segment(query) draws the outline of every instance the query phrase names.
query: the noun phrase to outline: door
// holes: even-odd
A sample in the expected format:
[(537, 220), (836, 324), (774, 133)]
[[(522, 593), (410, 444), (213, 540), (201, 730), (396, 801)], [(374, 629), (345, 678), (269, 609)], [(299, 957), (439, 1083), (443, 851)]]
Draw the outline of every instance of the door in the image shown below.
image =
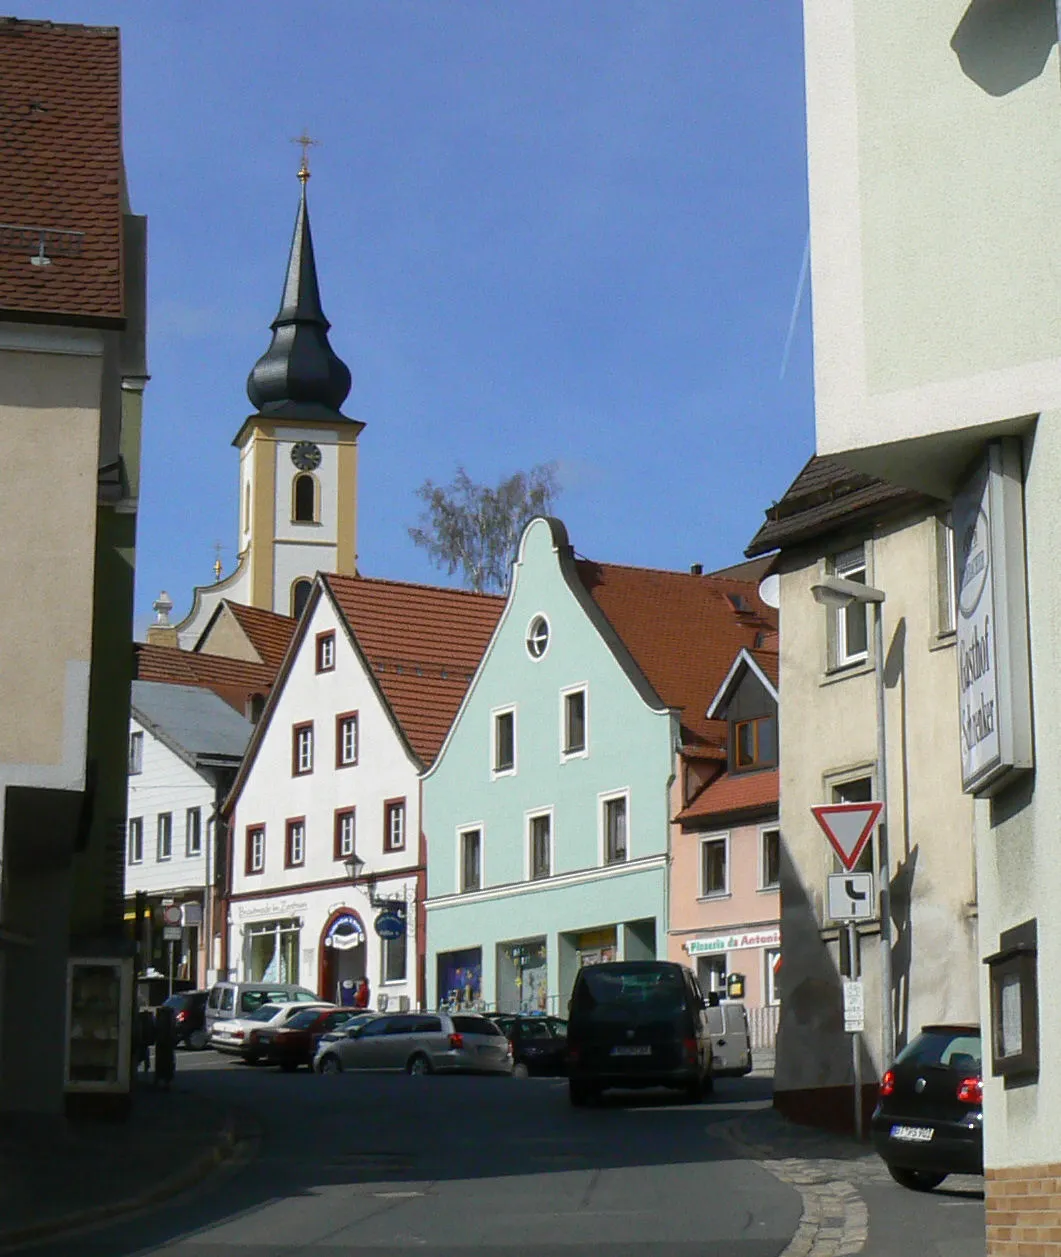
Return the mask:
[(380, 1061), (377, 1067), (391, 1069), (404, 1069), (416, 1045), (413, 1032), (418, 1018), (412, 1015), (403, 1015), (389, 1019), (385, 1034), (380, 1041)]
[(339, 1049), (343, 1067), (351, 1069), (368, 1069), (379, 1068), (384, 1055), (383, 1046), (390, 1018), (377, 1018), (364, 1026), (356, 1037), (340, 1041)]

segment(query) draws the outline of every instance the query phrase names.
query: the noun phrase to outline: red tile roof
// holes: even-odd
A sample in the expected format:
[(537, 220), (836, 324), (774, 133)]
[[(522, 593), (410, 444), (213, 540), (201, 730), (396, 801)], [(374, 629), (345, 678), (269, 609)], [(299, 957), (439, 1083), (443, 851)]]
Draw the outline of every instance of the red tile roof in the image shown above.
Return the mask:
[(776, 629), (778, 614), (759, 599), (757, 583), (736, 579), (577, 561), (578, 573), (591, 596), (612, 625), (663, 702), (681, 711), (682, 743), (707, 742), (725, 744), (725, 722), (708, 720), (705, 714), (741, 647), (753, 648), (759, 633)]
[[(69, 316), (70, 320), (119, 320), (123, 315), (122, 264), (123, 163), (121, 145), (120, 43), (118, 29), (0, 18), (0, 81), (3, 85), (3, 127), (0, 131), (0, 159), (4, 173), (0, 191), (0, 310), (10, 313)], [(59, 233), (45, 240), (51, 266), (35, 267), (28, 260), (38, 252), (39, 232), (24, 235), (9, 228), (44, 228)]]
[(778, 634), (774, 633), (769, 637), (761, 648), (754, 649), (749, 652), (776, 689), (779, 683), (779, 671)]
[(210, 689), (242, 714), (246, 713), (247, 704), (253, 695), (268, 695), (276, 676), (276, 667), (213, 655), (186, 651), (173, 647), (135, 643), (135, 676), (138, 680), (163, 682)]
[(763, 809), (777, 806), (779, 798), (779, 771), (774, 770), (740, 773), (723, 773), (704, 788), (698, 796), (679, 814), (678, 819), (683, 822)]
[(291, 617), (260, 608), (248, 606), (225, 599), (221, 602), (232, 613), (264, 664), (278, 670), (296, 629), (297, 620)]
[(427, 766), (438, 753), (506, 603), (501, 596), (377, 579), (329, 574), (323, 578), (352, 631), (412, 749)]

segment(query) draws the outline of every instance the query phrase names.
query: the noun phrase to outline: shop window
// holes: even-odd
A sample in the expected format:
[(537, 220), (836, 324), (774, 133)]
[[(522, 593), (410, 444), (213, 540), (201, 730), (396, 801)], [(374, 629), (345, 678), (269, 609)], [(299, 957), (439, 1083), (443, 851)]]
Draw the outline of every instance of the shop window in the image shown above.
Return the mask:
[(245, 934), (247, 981), (258, 982), (299, 983), (299, 954), (300, 924), (295, 918), (253, 924), (246, 927)]
[(245, 872), (249, 874), (258, 874), (263, 872), (265, 863), (265, 842), (266, 832), (264, 826), (251, 826), (246, 830)]
[(562, 693), (562, 752), (565, 757), (585, 754), (588, 745), (587, 726), (587, 691), (584, 686)]
[(727, 969), (727, 954), (723, 952), (702, 956), (698, 956), (696, 962), (696, 974), (698, 982), (703, 992), (721, 995), (725, 993)]
[(359, 750), (359, 719), (357, 711), (338, 714), (336, 720), (336, 768), (357, 765)]
[(128, 765), (128, 774), (133, 775), (143, 773), (143, 754), (144, 734), (140, 730), (130, 734)]
[(774, 766), (777, 762), (777, 732), (776, 719), (772, 716), (733, 722), (732, 728), (733, 750), (732, 765), (736, 771)]
[[(832, 784), (831, 791), (833, 803), (860, 803), (873, 801), (873, 778), (867, 775)], [(865, 844), (853, 871), (874, 873), (875, 865), (874, 853), (875, 849), (875, 834), (872, 834)], [(838, 857), (833, 855), (834, 872), (844, 871)]]
[(476, 891), (482, 888), (482, 832), (480, 828), (464, 830), (460, 834), (460, 892)]
[(202, 816), (200, 807), (186, 809), (186, 856), (191, 857), (199, 857), (202, 853)]
[(405, 848), (405, 798), (388, 800), (384, 805), (384, 850), (389, 851), (397, 851)]
[(729, 838), (727, 834), (703, 839), (701, 843), (701, 875), (700, 898), (722, 896), (729, 893), (728, 875), (728, 858)]
[(313, 722), (305, 722), (292, 727), (292, 776), (305, 775), (313, 772)]
[(1003, 1077), (1006, 1088), (1035, 1081), (1040, 1072), (1037, 920), (1032, 919), (1001, 933), (999, 937), (1000, 951), (983, 959), (989, 968), (992, 1065), (992, 1077)]
[(603, 799), (601, 821), (603, 833), (603, 855), (605, 864), (612, 864), (625, 861), (627, 856), (628, 798), (625, 792), (623, 794)]
[(455, 1010), (478, 1007), (482, 1001), (482, 949), (477, 947), (437, 954), (437, 997), (440, 1008)]
[(286, 824), (285, 867), (289, 868), (302, 866), (305, 861), (305, 817), (289, 819)]
[(355, 852), (356, 832), (356, 812), (354, 808), (338, 810), (335, 814), (335, 826), (334, 859), (339, 860), (352, 858)]
[(132, 865), (141, 864), (143, 860), (143, 817), (135, 817), (128, 820), (128, 863)]
[[(545, 1012), (549, 1010), (548, 984), (547, 946), (545, 937), (536, 937), (498, 945), (496, 951), (497, 1006), (500, 1011), (512, 1013), (528, 1013)], [(542, 1023), (544, 1029), (549, 1029)]]
[(780, 949), (767, 949), (764, 953), (764, 989), (766, 997), (765, 1002), (770, 1005), (780, 1004), (780, 989), (781, 953)]
[[(847, 607), (828, 608), (831, 666), (841, 668), (865, 661), (868, 655), (868, 609), (866, 604), (852, 603)], [(860, 545), (835, 555), (828, 566), (833, 574), (838, 577), (863, 584), (867, 584), (867, 565), (864, 545)]]
[(552, 860), (552, 839), (551, 824), (552, 818), (550, 812), (529, 817), (528, 833), (529, 843), (529, 870), (532, 881), (551, 876)]
[(172, 813), (167, 812), (158, 814), (157, 819), (157, 861), (162, 862), (169, 861), (172, 857)]
[(780, 830), (774, 827), (760, 830), (760, 889), (775, 889), (779, 886), (780, 876), (780, 857), (781, 851)]
[(402, 982), (406, 980), (407, 972), (407, 935), (404, 934), (398, 938), (381, 940), (381, 979), (383, 983)]
[(316, 672), (321, 673), (334, 670), (335, 664), (335, 633), (332, 631), (316, 635)]
[(493, 712), (492, 749), (492, 765), (494, 775), (515, 772), (516, 748), (515, 709)]

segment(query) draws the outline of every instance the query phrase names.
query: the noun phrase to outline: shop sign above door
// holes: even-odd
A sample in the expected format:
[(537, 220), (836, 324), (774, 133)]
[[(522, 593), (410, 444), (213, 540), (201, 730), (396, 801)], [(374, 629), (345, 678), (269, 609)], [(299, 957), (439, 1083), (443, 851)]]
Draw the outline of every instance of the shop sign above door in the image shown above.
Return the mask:
[(377, 934), (381, 939), (393, 941), (402, 938), (406, 932), (406, 924), (404, 918), (394, 911), (383, 911), (375, 917), (374, 927)]

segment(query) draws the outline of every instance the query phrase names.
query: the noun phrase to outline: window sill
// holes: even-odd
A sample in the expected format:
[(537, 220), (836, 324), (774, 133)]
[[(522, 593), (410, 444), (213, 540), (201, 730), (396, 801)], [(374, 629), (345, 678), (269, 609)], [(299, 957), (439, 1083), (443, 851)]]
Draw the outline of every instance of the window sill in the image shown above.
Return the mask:
[(562, 750), (560, 754), (560, 763), (564, 763), (569, 761), (586, 759), (590, 756), (587, 748), (582, 749), (568, 751)]
[(491, 769), (491, 780), (496, 780), (508, 777), (513, 777), (517, 775), (515, 767), (510, 768), (498, 769)]
[(759, 886), (757, 889), (757, 893), (762, 895), (771, 894), (778, 894), (780, 890), (780, 882), (771, 884)]
[(335, 765), (337, 770), (349, 767), (353, 767), (358, 765), (358, 760), (355, 760), (340, 762)]
[(948, 630), (935, 633), (929, 643), (929, 651), (937, 651), (956, 647), (957, 636), (955, 630)]
[(724, 892), (711, 892), (705, 895), (698, 895), (697, 902), (702, 903), (715, 902), (732, 899), (732, 892), (726, 891)]
[(873, 661), (868, 658), (858, 661), (834, 666), (826, 670), (820, 680), (820, 685), (824, 686), (843, 681), (850, 678), (871, 675), (875, 671)]
[(311, 521), (291, 519), (290, 522), (291, 526), (303, 528), (318, 528), (322, 527), (322, 522), (318, 520), (311, 520)]
[(628, 863), (628, 857), (624, 855), (624, 856), (609, 860), (607, 859), (603, 860), (600, 867), (604, 868), (608, 868)]
[(408, 982), (408, 978), (403, 977), (403, 978), (383, 980), (379, 984), (381, 988), (390, 987), (398, 987), (406, 985)]

